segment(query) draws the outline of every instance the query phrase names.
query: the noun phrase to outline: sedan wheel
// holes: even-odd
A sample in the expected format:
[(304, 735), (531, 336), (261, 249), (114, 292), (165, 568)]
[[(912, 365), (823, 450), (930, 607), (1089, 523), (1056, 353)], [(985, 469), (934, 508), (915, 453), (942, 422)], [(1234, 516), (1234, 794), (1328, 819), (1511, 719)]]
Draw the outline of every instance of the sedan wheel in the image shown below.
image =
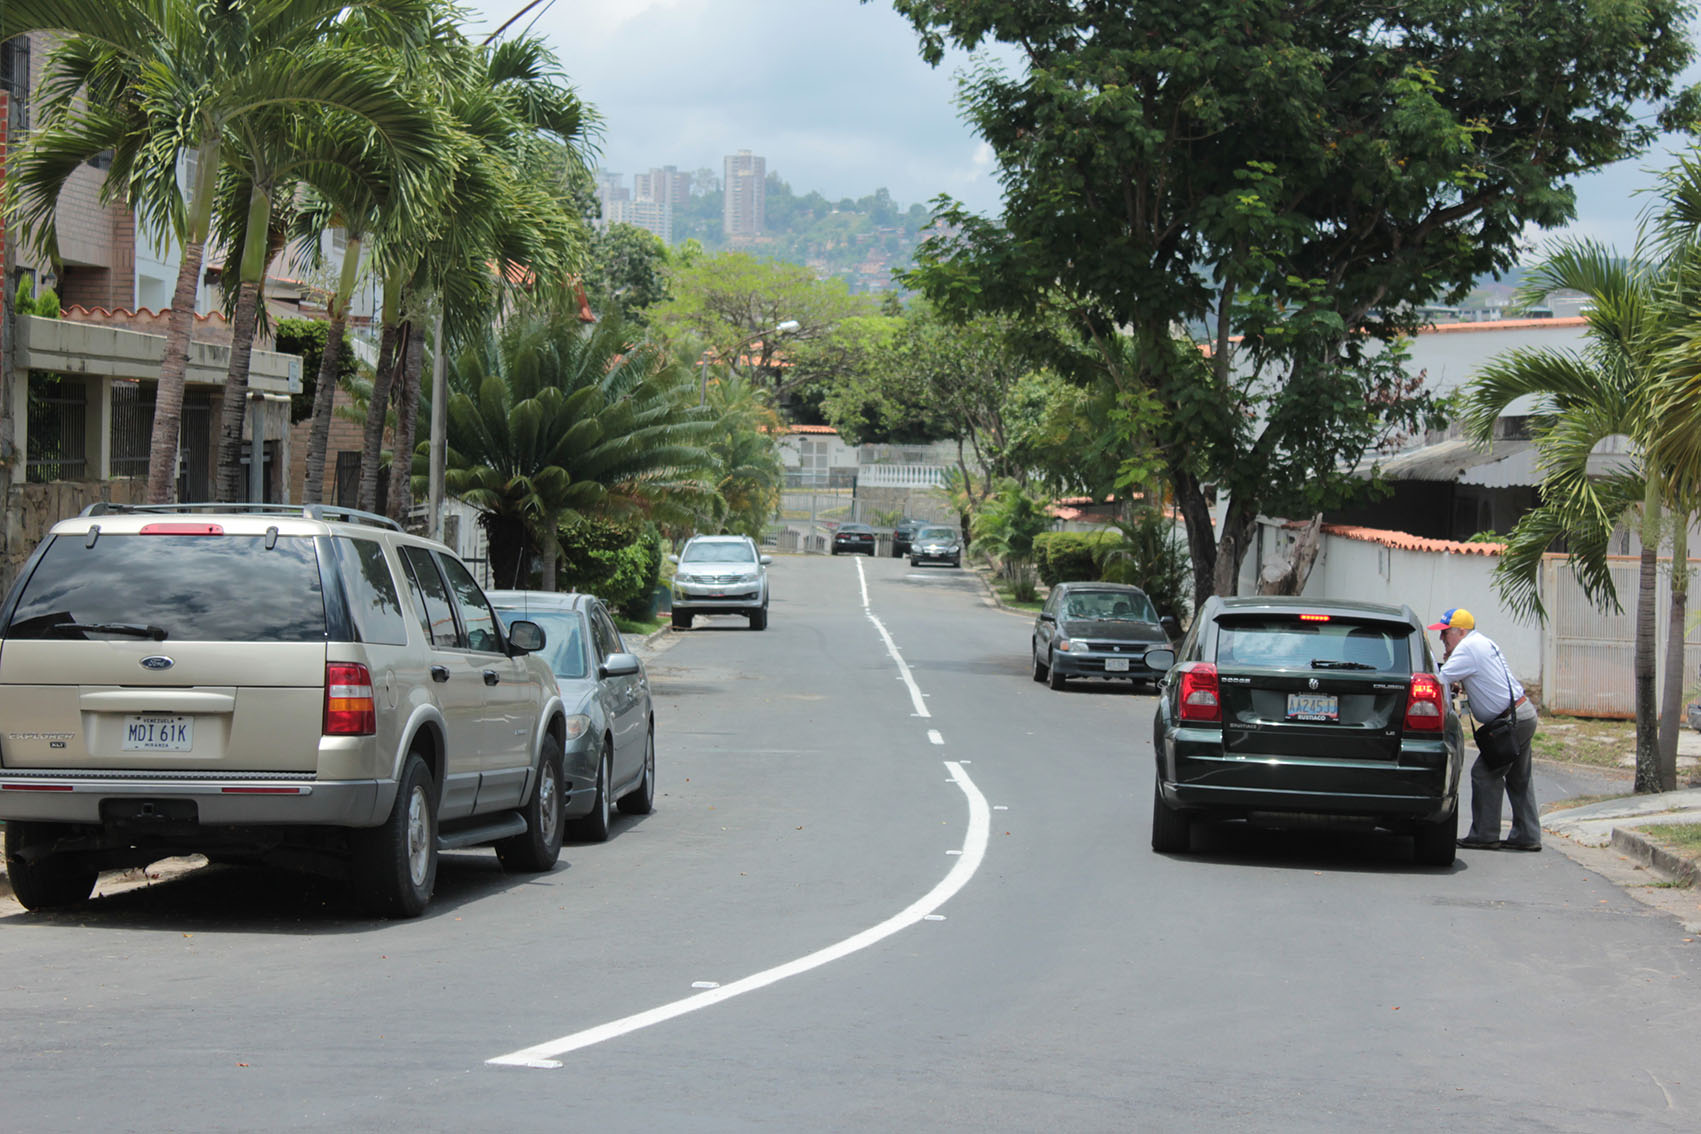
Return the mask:
[(655, 784), (655, 746), (653, 729), (647, 737), (642, 778), (638, 786), (618, 800), (618, 806), (621, 812), (635, 815), (650, 814), (653, 808)]
[(1055, 665), (1055, 656), (1048, 656), (1049, 686), (1053, 691), (1060, 691), (1066, 688), (1067, 680)]
[(612, 742), (605, 742), (603, 755), (598, 767), (593, 804), (589, 814), (573, 821), (569, 826), (569, 832), (576, 840), (586, 842), (603, 842), (608, 839), (611, 825), (611, 804), (609, 795), (612, 771)]
[(1033, 641), (1030, 650), (1033, 682), (1042, 683), (1046, 681), (1049, 670), (1048, 664), (1040, 662), (1037, 647), (1037, 641)]

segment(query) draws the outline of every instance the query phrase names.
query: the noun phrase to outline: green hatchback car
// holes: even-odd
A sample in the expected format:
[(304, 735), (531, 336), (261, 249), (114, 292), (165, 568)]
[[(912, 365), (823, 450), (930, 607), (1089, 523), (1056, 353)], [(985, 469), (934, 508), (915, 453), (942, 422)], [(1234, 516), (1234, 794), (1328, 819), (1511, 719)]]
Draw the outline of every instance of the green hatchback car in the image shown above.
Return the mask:
[(1413, 837), (1416, 862), (1445, 867), (1455, 860), (1463, 729), (1449, 703), (1420, 620), (1409, 607), (1280, 597), (1211, 598), (1203, 605), (1162, 682), (1154, 723), (1155, 777), (1152, 834), (1154, 852), (1188, 852), (1193, 824), (1205, 820), (1242, 820), (1288, 826), (1314, 825), (1378, 828)]

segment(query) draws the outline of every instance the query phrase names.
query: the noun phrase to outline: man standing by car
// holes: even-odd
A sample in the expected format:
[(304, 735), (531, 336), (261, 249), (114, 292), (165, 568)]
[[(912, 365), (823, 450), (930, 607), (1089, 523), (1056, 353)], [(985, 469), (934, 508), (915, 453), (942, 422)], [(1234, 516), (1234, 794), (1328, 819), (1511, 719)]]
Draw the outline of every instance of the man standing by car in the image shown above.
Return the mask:
[[(1486, 723), (1513, 707), (1516, 726), (1517, 756), (1509, 765), (1496, 771), (1480, 753), (1472, 768), (1472, 821), (1468, 834), (1459, 840), (1460, 847), (1487, 849), (1501, 848), (1529, 851), (1541, 850), (1541, 831), (1532, 782), (1531, 740), (1537, 729), (1537, 713), (1495, 642), (1476, 630), (1472, 614), (1464, 608), (1452, 608), (1427, 628), (1439, 631), (1445, 652), (1438, 676), (1449, 686), (1462, 684), (1476, 722)], [(1506, 840), (1499, 837), (1502, 793), (1510, 799), (1513, 822)]]

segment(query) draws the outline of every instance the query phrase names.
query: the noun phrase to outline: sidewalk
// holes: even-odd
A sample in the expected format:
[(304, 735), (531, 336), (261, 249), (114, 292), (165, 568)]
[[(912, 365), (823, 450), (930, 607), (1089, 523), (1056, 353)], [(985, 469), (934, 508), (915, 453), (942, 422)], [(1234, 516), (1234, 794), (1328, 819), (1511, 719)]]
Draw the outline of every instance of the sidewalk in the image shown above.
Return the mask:
[(1701, 788), (1657, 794), (1634, 795), (1550, 812), (1543, 818), (1543, 830), (1586, 846), (1598, 847), (1613, 846), (1676, 882), (1691, 883), (1701, 877), (1701, 864), (1694, 855), (1663, 846), (1638, 830), (1651, 825), (1684, 825), (1701, 823)]

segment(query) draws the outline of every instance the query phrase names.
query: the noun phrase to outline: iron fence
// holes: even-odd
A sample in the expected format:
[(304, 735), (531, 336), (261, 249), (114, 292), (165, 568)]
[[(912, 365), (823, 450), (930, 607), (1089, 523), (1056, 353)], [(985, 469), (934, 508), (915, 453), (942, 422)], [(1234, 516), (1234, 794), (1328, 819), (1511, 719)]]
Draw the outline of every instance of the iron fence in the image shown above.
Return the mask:
[(53, 374), (30, 375), (28, 394), (26, 481), (37, 482), (85, 479), (86, 463), (87, 386), (82, 380)]

